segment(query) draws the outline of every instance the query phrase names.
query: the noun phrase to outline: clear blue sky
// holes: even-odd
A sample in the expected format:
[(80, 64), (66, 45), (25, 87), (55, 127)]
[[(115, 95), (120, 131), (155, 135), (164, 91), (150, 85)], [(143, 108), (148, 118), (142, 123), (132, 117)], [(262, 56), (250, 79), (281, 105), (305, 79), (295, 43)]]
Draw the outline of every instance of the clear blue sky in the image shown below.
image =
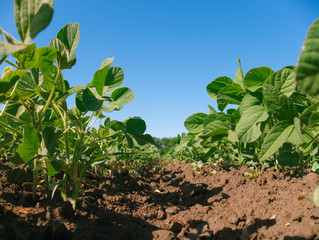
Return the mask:
[[(244, 73), (253, 67), (268, 66), (276, 70), (288, 65), (296, 65), (303, 41), (310, 26), (319, 15), (319, 0), (263, 0), (253, 1), (227, 0), (223, 1), (211, 0), (95, 0), (88, 1), (76, 0), (55, 0), (54, 16), (50, 25), (34, 39), (38, 46), (48, 46), (50, 41), (64, 25), (70, 22), (79, 22), (81, 35), (79, 45), (76, 52), (77, 62), (73, 69), (64, 71), (64, 76), (72, 86), (85, 84), (91, 81), (94, 73), (100, 66), (103, 59), (115, 56), (112, 66), (121, 66), (125, 74), (124, 86), (132, 89), (136, 96), (133, 102), (119, 111), (110, 114), (111, 119), (123, 120), (130, 116), (140, 116), (147, 122), (147, 132), (156, 137), (173, 137), (185, 131), (184, 122), (189, 115), (198, 112), (208, 113), (207, 103), (216, 107), (216, 102), (208, 97), (206, 86), (218, 76), (227, 76), (233, 79), (237, 66), (237, 59), (241, 58)], [(13, 1), (1, 0), (0, 26), (19, 40), (14, 24), (13, 9)], [(69, 105), (74, 105), (74, 96), (70, 96)]]

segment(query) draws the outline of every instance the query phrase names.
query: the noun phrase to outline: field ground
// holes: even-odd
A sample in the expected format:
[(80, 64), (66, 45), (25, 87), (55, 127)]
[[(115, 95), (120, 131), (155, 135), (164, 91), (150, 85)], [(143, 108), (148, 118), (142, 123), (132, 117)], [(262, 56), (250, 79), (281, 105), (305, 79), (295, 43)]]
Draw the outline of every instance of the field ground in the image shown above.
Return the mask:
[(129, 239), (239, 239), (243, 240), (272, 239), (319, 239), (319, 209), (311, 202), (301, 197), (311, 195), (319, 183), (319, 175), (310, 173), (302, 178), (288, 174), (278, 173), (272, 169), (267, 169), (262, 176), (254, 179), (244, 177), (244, 173), (250, 171), (245, 167), (235, 170), (228, 171), (208, 166), (202, 174), (198, 175), (191, 164), (177, 163), (167, 167), (163, 170), (146, 169), (141, 176), (134, 177), (125, 171), (104, 177), (98, 177), (93, 174), (87, 176), (89, 180), (84, 187), (85, 192), (80, 200), (75, 213), (69, 204), (63, 204), (58, 193), (53, 200), (44, 198), (44, 193), (39, 191), (37, 204), (33, 206), (31, 192), (20, 185), (24, 182), (32, 180), (32, 174), (25, 171), (14, 181), (20, 169), (0, 160), (0, 239)]

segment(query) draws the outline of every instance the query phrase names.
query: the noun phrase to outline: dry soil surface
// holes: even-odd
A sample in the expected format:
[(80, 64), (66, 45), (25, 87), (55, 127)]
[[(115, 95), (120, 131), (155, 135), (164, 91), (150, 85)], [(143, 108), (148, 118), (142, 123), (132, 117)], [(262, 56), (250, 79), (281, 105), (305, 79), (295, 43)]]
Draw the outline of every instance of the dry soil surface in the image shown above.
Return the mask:
[(24, 170), (16, 180), (15, 178), (21, 169), (0, 160), (0, 239), (30, 239), (34, 240), (51, 239), (115, 239), (165, 239), (239, 239), (243, 240), (272, 239), (319, 239), (319, 208), (302, 196), (311, 195), (319, 183), (319, 175), (311, 172), (302, 178), (293, 175), (278, 173), (272, 169), (268, 169), (257, 179), (244, 178), (244, 173), (250, 171), (245, 167), (228, 171), (218, 169), (215, 173), (213, 167), (207, 166), (204, 174), (198, 175), (191, 164), (177, 163), (163, 170), (146, 169), (140, 176), (134, 177), (126, 171), (116, 174), (109, 174), (103, 177), (89, 174), (76, 210), (74, 212), (68, 202), (64, 203), (56, 193), (53, 200), (46, 198), (44, 192), (38, 191), (36, 204), (33, 203), (31, 191), (23, 188), (21, 183), (32, 180), (32, 173)]

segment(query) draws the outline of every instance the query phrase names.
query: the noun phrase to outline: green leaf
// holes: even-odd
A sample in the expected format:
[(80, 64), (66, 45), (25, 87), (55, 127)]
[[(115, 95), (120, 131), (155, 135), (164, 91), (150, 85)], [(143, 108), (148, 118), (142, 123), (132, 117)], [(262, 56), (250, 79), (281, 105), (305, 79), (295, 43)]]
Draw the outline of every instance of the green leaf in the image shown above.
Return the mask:
[(126, 123), (126, 132), (132, 134), (144, 134), (144, 133), (146, 130), (146, 124), (144, 120), (140, 119), (130, 118)]
[(45, 144), (46, 150), (47, 148), (48, 154), (49, 156), (53, 156), (56, 151), (56, 149), (58, 146), (58, 140), (62, 134), (62, 131), (59, 129), (53, 126), (48, 126), (43, 129), (43, 137)]
[(240, 86), (239, 84), (230, 84), (219, 90), (217, 97), (218, 100), (222, 100), (230, 104), (235, 104), (240, 105), (241, 102), (244, 96), (244, 94), (243, 90)]
[(76, 98), (76, 107), (77, 107), (79, 111), (84, 112), (88, 111), (87, 110), (87, 109), (84, 104), (83, 101), (83, 90), (78, 92), (77, 91)]
[(274, 125), (268, 133), (261, 147), (261, 149), (258, 157), (259, 157), (260, 161), (263, 161), (270, 157), (273, 154), (285, 143), (292, 132), (295, 126), (288, 121), (281, 121)]
[(245, 90), (244, 81), (244, 77), (242, 68), (240, 59), (238, 59), (238, 64), (239, 66), (236, 72), (235, 77), (235, 83), (239, 84), (243, 90), (244, 88)]
[(292, 132), (286, 141), (294, 145), (298, 146), (303, 144), (304, 142), (303, 136), (301, 130), (301, 126), (300, 121), (296, 116), (294, 119), (294, 127)]
[(79, 42), (80, 36), (79, 24), (77, 23), (70, 23), (66, 25), (58, 32), (57, 37), (65, 46), (69, 53), (69, 55), (68, 53), (69, 59), (67, 59), (71, 62), (76, 58), (75, 55), (75, 51), (77, 47)]
[(280, 70), (268, 77), (264, 84), (266, 85), (270, 85), (282, 94), (286, 96), (286, 97), (290, 97), (295, 91), (296, 86), (295, 75), (295, 70), (293, 66), (291, 67), (286, 67)]
[(262, 87), (265, 81), (270, 75), (274, 73), (274, 72), (271, 68), (267, 67), (261, 67), (257, 68), (254, 68), (248, 71), (246, 75), (245, 74), (244, 82), (245, 88), (253, 92), (254, 92)]
[(306, 38), (303, 45), (303, 48), (300, 55), (297, 67), (296, 78), (297, 83), (302, 89), (306, 93), (310, 95), (319, 99), (319, 17), (312, 25), (309, 30)]
[(52, 161), (51, 161), (48, 167), (48, 173), (50, 176), (54, 176), (59, 173), (63, 170), (63, 165), (59, 162), (55, 160), (54, 160)]
[(252, 106), (259, 105), (263, 104), (262, 103), (262, 97), (263, 97), (261, 93), (257, 92), (253, 93), (253, 92), (251, 93), (246, 93), (241, 102), (239, 109), (241, 115), (249, 108)]
[(236, 132), (229, 130), (228, 133), (228, 140), (232, 142), (239, 142), (238, 136), (237, 136)]
[(23, 49), (27, 48), (28, 45), (21, 43), (23, 42), (18, 41), (11, 36), (11, 35), (6, 32), (0, 27), (0, 34), (4, 36), (7, 42), (4, 41), (0, 39), (0, 56), (7, 56)]
[(309, 127), (312, 127), (319, 124), (319, 112), (314, 112), (310, 117), (309, 123)]
[[(91, 89), (86, 88), (82, 93), (83, 103), (86, 109), (90, 111), (95, 111), (100, 110), (102, 106), (104, 101), (97, 99), (94, 95), (90, 90)], [(81, 112), (83, 109), (82, 110), (78, 107)]]
[(155, 142), (152, 136), (148, 134), (141, 135), (139, 134), (135, 134), (134, 133), (133, 138), (137, 143), (140, 146), (142, 146), (149, 143), (155, 145)]
[[(106, 77), (103, 89), (103, 95), (101, 96), (106, 96), (113, 92), (114, 90), (118, 88), (123, 84), (124, 78), (124, 74), (123, 70), (119, 67), (110, 67)], [(108, 58), (107, 61), (109, 61)], [(102, 64), (103, 66), (103, 63)]]
[(216, 79), (209, 84), (208, 84), (206, 89), (210, 98), (215, 99), (217, 99), (217, 95), (221, 89), (230, 84), (234, 84), (234, 82), (229, 78), (225, 76), (217, 78)]
[(266, 104), (270, 110), (275, 116), (278, 120), (288, 120), (292, 122), (297, 113), (294, 106), (292, 101), (278, 90), (272, 84), (266, 81), (263, 89), (264, 97)]
[(111, 112), (114, 110), (119, 110), (123, 108), (123, 105), (130, 104), (128, 103), (132, 102), (135, 96), (133, 91), (131, 89), (123, 87), (123, 88), (116, 89), (112, 94), (111, 97), (113, 100), (113, 102), (111, 102), (105, 106), (103, 107), (103, 111), (107, 112)]
[(19, 79), (20, 79), (28, 72), (25, 70), (9, 70), (11, 71), (7, 71), (4, 76), (0, 79), (0, 93), (7, 93), (7, 91), (9, 91)]
[(218, 113), (217, 112), (214, 108), (213, 106), (212, 108), (212, 106), (208, 104), (209, 110), (209, 115), (213, 115)]
[(241, 142), (248, 143), (256, 141), (261, 135), (262, 134), (261, 127), (261, 122), (263, 122), (267, 120), (269, 116), (264, 106), (260, 105), (250, 106), (247, 110), (246, 109), (243, 113), (239, 121), (236, 126), (235, 132), (236, 132), (238, 137)]
[(51, 21), (53, 14), (53, 10), (54, 0), (14, 0), (14, 14), (15, 22), (19, 35), (21, 39), (24, 43), (28, 43), (35, 38), (37, 34), (47, 27)]
[(27, 163), (34, 158), (37, 153), (40, 146), (40, 138), (38, 134), (37, 129), (34, 128), (24, 127), (24, 131), (23, 142), (18, 145), (18, 152), (20, 156), (25, 163)]
[(14, 44), (6, 42), (0, 39), (0, 56), (7, 56), (21, 50), (26, 48), (27, 46), (28, 45), (22, 44)]
[(314, 112), (318, 112), (319, 110), (319, 102), (316, 102), (304, 110), (300, 116), (300, 118), (304, 117), (309, 114), (312, 114)]
[(203, 125), (204, 121), (207, 116), (207, 114), (201, 113), (195, 113), (190, 116), (185, 120), (184, 125), (187, 130), (192, 133), (198, 133), (202, 131), (203, 131)]
[(97, 93), (101, 96), (103, 96), (103, 90), (106, 80), (107, 75), (111, 64), (114, 58), (108, 58), (103, 61), (101, 66), (100, 69), (95, 72), (92, 82), (93, 85), (96, 89)]
[(41, 70), (39, 69), (33, 69), (26, 74), (24, 76), (20, 81), (17, 87), (18, 98), (21, 100), (24, 100), (28, 98), (36, 95), (38, 90), (40, 89), (40, 86), (43, 82), (43, 75)]
[(35, 67), (38, 68), (44, 69), (52, 65), (55, 60), (57, 57), (57, 51), (55, 48), (49, 47), (43, 47), (36, 49), (35, 53), (37, 56), (38, 58)]
[(203, 131), (203, 135), (204, 137), (208, 137), (220, 135), (226, 135), (228, 134), (228, 130), (230, 130), (228, 124), (225, 122), (220, 120), (216, 120), (212, 122), (211, 122), (204, 127)]
[(34, 50), (30, 50), (26, 49), (19, 51), (13, 55), (19, 60), (19, 61), (25, 69), (29, 70), (35, 68), (39, 68), (44, 69), (52, 65), (52, 64), (55, 60), (57, 57), (57, 51), (55, 48), (49, 47), (43, 47)]
[(74, 64), (75, 64), (76, 60), (74, 57), (74, 59), (70, 59), (69, 52), (68, 50), (62, 41), (57, 38), (53, 38), (50, 42), (50, 47), (57, 49), (57, 54), (56, 63), (59, 67), (61, 70), (66, 69), (71, 69)]

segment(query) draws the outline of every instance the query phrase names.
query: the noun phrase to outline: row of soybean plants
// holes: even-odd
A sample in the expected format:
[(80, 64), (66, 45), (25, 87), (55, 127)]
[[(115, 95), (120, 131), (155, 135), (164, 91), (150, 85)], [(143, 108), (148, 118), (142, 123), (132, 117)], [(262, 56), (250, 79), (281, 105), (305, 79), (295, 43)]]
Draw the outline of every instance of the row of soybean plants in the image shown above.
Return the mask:
[[(235, 81), (225, 76), (217, 78), (207, 86), (207, 92), (212, 99), (217, 100), (219, 112), (209, 105), (209, 114), (201, 113), (196, 113), (187, 118), (184, 124), (189, 133), (178, 137), (179, 144), (175, 149), (176, 156), (193, 161), (209, 162), (219, 160), (223, 163), (238, 164), (249, 164), (260, 167), (273, 166), (280, 168), (280, 166), (299, 166), (302, 173), (305, 165), (312, 166), (314, 172), (318, 170), (319, 153), (318, 149), (319, 137), (319, 18), (312, 25), (305, 40), (297, 67), (293, 66), (287, 66), (275, 72), (269, 67), (252, 68), (244, 76), (239, 59), (239, 67), (235, 75)], [(232, 107), (238, 105), (237, 108), (226, 108), (229, 103)]]
[[(82, 184), (85, 179), (86, 170), (98, 164), (104, 163), (112, 158), (119, 159), (134, 160), (149, 143), (155, 144), (151, 135), (144, 134), (146, 127), (145, 123), (141, 118), (135, 117), (122, 122), (118, 121), (112, 121), (102, 114), (122, 109), (123, 105), (130, 103), (134, 98), (134, 93), (130, 88), (122, 87), (124, 76), (123, 70), (119, 67), (110, 67), (114, 58), (108, 58), (103, 61), (99, 69), (94, 73), (93, 80), (85, 85), (71, 87), (68, 81), (63, 78), (63, 70), (72, 68), (76, 62), (75, 52), (80, 38), (79, 23), (66, 24), (50, 42), (49, 47), (43, 47), (37, 48), (35, 43), (31, 42), (37, 34), (47, 27), (53, 16), (53, 0), (39, 1), (20, 0), (14, 2), (14, 19), (21, 41), (15, 39), (0, 27), (0, 32), (4, 40), (0, 40), (0, 64), (8, 64), (0, 77), (0, 101), (2, 108), (0, 115), (0, 156), (10, 156), (10, 162), (14, 164), (23, 164), (33, 170), (33, 196), (35, 200), (38, 181), (44, 181), (44, 187), (50, 197), (59, 187), (63, 200), (69, 200), (75, 209)], [(74, 108), (69, 109), (67, 105), (67, 98), (75, 94), (76, 104)], [(59, 173), (63, 175), (57, 182), (52, 177)], [(150, 148), (146, 148), (150, 154), (154, 153)], [(98, 128), (94, 127), (97, 122)]]

